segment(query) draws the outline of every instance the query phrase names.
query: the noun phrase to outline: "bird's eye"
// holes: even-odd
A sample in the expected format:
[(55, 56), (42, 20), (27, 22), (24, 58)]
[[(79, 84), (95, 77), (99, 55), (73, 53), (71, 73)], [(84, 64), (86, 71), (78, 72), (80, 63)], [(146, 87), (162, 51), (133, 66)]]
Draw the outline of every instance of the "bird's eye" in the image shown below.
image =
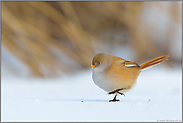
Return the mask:
[(95, 65), (96, 66), (100, 65), (102, 63), (100, 62), (96, 62)]

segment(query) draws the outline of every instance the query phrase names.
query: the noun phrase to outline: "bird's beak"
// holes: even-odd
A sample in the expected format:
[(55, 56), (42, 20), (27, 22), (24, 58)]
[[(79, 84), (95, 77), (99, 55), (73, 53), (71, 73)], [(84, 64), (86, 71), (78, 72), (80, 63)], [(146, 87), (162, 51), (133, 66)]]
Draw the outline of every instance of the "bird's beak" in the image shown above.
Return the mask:
[(91, 65), (91, 68), (95, 68), (96, 66), (95, 65)]

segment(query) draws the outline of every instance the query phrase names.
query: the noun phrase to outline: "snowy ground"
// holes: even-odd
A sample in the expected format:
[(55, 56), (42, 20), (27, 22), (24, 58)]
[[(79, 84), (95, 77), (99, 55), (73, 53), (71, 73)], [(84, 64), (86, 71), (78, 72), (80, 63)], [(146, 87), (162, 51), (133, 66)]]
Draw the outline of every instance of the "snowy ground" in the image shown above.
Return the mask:
[(1, 107), (1, 118), (3, 122), (10, 121), (8, 122), (15, 121), (61, 121), (156, 121), (182, 121), (182, 73), (180, 69), (171, 69), (160, 67), (155, 66), (142, 72), (138, 79), (135, 87), (130, 91), (125, 94), (127, 96), (118, 96), (121, 102), (107, 102), (114, 97), (112, 95), (108, 95), (94, 84), (91, 77), (91, 70), (85, 71), (76, 75), (74, 75), (62, 78), (48, 79), (37, 79), (15, 78), (10, 78), (2, 76), (1, 82), (1, 98), (2, 102)]

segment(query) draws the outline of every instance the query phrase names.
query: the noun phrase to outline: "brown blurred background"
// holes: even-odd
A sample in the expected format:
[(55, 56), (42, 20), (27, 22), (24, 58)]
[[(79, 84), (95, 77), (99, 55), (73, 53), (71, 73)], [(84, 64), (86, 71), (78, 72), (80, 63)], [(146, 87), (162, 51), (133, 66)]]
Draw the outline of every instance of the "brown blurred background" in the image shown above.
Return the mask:
[(90, 68), (91, 61), (95, 53), (104, 52), (119, 56), (129, 60), (135, 61), (138, 63), (142, 63), (155, 57), (162, 55), (169, 54), (171, 58), (165, 64), (170, 67), (180, 63), (181, 59), (182, 21), (182, 2), (178, 1), (174, 2), (162, 1), (160, 2), (1, 2), (1, 15), (2, 19), (1, 23), (2, 47), (1, 53), (2, 63), (2, 71), (16, 76), (47, 77), (56, 77), (78, 72), (78, 71)]

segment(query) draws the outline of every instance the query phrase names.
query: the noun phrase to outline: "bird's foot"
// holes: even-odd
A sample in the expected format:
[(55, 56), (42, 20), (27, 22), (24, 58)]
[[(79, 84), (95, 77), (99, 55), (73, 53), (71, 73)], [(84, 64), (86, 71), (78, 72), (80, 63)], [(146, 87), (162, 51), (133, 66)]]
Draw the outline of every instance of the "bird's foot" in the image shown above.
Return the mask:
[(125, 90), (127, 88), (120, 88), (122, 89), (117, 89), (106, 94), (113, 94), (118, 93), (122, 95), (125, 95), (122, 93), (118, 91)]
[(125, 97), (125, 94), (120, 92), (116, 92), (120, 94), (120, 95), (124, 95)]
[(116, 99), (117, 93), (114, 98), (112, 99), (114, 100), (109, 100), (109, 102), (113, 102), (120, 101), (119, 99)]
[(116, 102), (121, 100), (118, 99), (112, 99), (114, 100), (109, 100), (109, 102)]

